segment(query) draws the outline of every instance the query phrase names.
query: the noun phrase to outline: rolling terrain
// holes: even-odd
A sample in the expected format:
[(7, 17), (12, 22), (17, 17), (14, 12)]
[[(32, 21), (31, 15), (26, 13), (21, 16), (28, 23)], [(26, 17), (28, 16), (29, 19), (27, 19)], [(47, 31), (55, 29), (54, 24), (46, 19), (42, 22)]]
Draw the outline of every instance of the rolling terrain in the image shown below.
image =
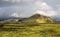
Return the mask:
[[(38, 14), (36, 14), (32, 16), (23, 21), (19, 21), (18, 19), (12, 19), (1, 21), (0, 22), (0, 37), (60, 37), (60, 24), (55, 23), (55, 19), (54, 21), (52, 18)], [(16, 22), (16, 20), (17, 20), (17, 21)]]

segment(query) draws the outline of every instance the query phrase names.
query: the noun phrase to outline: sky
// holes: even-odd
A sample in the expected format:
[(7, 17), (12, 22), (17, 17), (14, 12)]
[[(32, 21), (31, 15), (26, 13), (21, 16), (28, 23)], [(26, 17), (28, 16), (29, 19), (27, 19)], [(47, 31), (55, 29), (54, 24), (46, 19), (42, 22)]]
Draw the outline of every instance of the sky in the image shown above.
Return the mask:
[(33, 15), (34, 14), (39, 13), (39, 14), (51, 17), (56, 16), (56, 17), (60, 17), (60, 0), (0, 0), (0, 18), (5, 17), (5, 18), (10, 17), (29, 17)]

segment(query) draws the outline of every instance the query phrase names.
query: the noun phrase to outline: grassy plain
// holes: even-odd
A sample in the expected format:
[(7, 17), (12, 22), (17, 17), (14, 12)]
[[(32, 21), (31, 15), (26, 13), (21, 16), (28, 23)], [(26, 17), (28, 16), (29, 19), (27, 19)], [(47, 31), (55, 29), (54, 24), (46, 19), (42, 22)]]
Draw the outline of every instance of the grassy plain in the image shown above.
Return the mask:
[(32, 23), (28, 24), (24, 23), (20, 23), (18, 24), (3, 24), (5, 25), (1, 28), (0, 29), (0, 37), (60, 37), (60, 24), (41, 24), (35, 23), (37, 24), (30, 24)]

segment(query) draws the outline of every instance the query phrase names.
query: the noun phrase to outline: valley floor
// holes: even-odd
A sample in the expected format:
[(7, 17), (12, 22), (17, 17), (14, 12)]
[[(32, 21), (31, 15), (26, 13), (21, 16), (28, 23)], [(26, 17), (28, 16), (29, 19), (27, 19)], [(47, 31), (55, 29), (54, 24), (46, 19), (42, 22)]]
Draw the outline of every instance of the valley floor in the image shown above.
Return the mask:
[(26, 25), (22, 24), (24, 25), (16, 24), (5, 24), (7, 25), (2, 28), (0, 28), (0, 37), (60, 37), (60, 24), (41, 24), (34, 26), (36, 25)]

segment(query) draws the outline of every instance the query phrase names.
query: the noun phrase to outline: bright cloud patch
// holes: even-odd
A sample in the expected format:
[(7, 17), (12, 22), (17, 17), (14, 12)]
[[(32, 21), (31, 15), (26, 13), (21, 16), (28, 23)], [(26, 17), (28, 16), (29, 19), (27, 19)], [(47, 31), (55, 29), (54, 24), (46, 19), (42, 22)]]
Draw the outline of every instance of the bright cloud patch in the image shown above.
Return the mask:
[(56, 15), (54, 11), (51, 11), (47, 12), (38, 10), (34, 13), (36, 13), (46, 16), (55, 16)]
[(43, 2), (39, 2), (39, 0), (36, 4), (36, 5), (39, 9), (36, 10), (35, 13), (38, 13), (42, 15), (49, 16), (55, 16), (56, 14), (56, 13), (51, 6), (50, 7), (47, 3)]
[(16, 13), (12, 13), (11, 16), (14, 17), (18, 17), (20, 16)]

